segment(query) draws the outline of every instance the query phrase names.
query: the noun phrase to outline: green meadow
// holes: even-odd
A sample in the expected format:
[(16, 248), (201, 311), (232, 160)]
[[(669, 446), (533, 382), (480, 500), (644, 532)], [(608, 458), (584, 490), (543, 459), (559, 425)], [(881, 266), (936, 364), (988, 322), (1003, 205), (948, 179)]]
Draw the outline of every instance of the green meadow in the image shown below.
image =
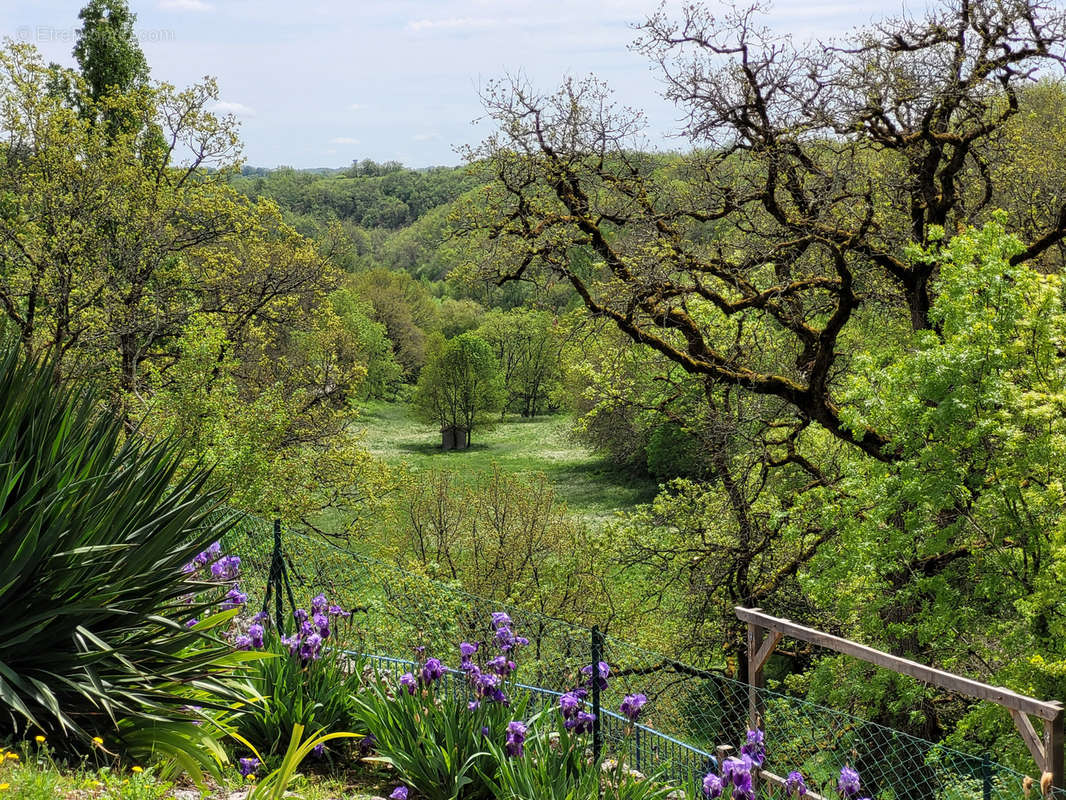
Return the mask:
[(403, 464), (413, 471), (439, 470), (471, 475), (490, 471), (495, 463), (505, 471), (522, 475), (545, 474), (570, 512), (590, 521), (604, 521), (640, 503), (650, 502), (658, 488), (654, 482), (619, 470), (571, 437), (572, 418), (566, 415), (547, 416), (529, 419), (510, 415), (487, 429), (475, 430), (470, 449), (463, 451), (441, 451), (439, 432), (416, 420), (407, 404), (378, 402), (363, 406), (357, 425), (365, 427), (365, 444), (372, 454), (393, 465)]

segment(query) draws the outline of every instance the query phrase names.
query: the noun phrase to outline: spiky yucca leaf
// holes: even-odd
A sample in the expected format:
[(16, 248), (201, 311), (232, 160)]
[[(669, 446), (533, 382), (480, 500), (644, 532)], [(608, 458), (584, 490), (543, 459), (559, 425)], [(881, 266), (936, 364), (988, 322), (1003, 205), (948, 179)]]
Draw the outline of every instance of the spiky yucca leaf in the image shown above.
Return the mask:
[(83, 387), (57, 385), (51, 364), (25, 361), (10, 351), (0, 354), (0, 630), (0, 735), (39, 730), (55, 743), (117, 733), (119, 719), (156, 723), (179, 719), (190, 687), (216, 687), (215, 678), (232, 669), (231, 650), (201, 628), (190, 630), (183, 623), (198, 610), (185, 603), (191, 588), (180, 568), (230, 527), (231, 521), (216, 511), (220, 499), (205, 470), (180, 471), (180, 450), (172, 441), (149, 442), (136, 435), (124, 435), (121, 421), (99, 411), (95, 397)]

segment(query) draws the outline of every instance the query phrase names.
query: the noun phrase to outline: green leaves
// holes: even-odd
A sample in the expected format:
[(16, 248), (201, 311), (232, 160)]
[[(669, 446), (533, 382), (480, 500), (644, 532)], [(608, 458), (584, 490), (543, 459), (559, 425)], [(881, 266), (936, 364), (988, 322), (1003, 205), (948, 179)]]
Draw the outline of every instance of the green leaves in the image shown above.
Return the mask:
[(524, 719), (528, 706), (528, 695), (513, 697), (510, 706), (494, 703), (485, 703), (474, 711), (467, 708), (467, 692), (461, 687), (438, 685), (433, 688), (421, 688), (412, 695), (383, 677), (356, 697), (356, 714), (360, 722), (375, 739), (377, 759), (393, 766), (401, 779), (427, 800), (456, 800), (460, 797), (476, 800), (494, 797), (485, 776), (492, 768), (492, 758), (487, 748), (489, 740), (503, 741), (507, 724), (513, 719)]
[(296, 770), (317, 745), (341, 738), (358, 738), (357, 734), (342, 732), (323, 734), (319, 731), (309, 736), (307, 740), (301, 741), (304, 729), (303, 725), (298, 724), (293, 727), (289, 744), (279, 768), (268, 774), (249, 794), (249, 800), (279, 800), (286, 796), (289, 785), (296, 774)]
[(234, 726), (241, 737), (267, 758), (284, 752), (284, 736), (298, 724), (320, 732), (332, 733), (352, 726), (351, 696), (358, 688), (362, 672), (362, 659), (329, 649), (319, 659), (304, 663), (289, 653), (289, 648), (279, 643), (276, 635), (270, 633), (268, 643), (271, 656), (255, 662), (248, 677), (261, 699), (253, 704), (234, 720)]
[[(441, 430), (456, 429), (469, 433), (487, 412), (498, 409), (502, 401), (502, 377), (497, 359), (488, 343), (475, 333), (465, 333), (446, 341), (438, 335), (430, 341), (428, 358), (420, 376), (415, 396), (415, 407), (426, 422), (439, 424)], [(455, 449), (464, 449), (467, 444), (457, 444)]]
[[(148, 442), (136, 434), (126, 435), (119, 421), (96, 410), (96, 397), (84, 390), (57, 385), (52, 362), (21, 362), (14, 351), (5, 352), (0, 367), (5, 390), (0, 400), (0, 700), (7, 712), (0, 725), (11, 736), (38, 729), (54, 741), (87, 742), (95, 735), (113, 736), (120, 719), (157, 723), (188, 719), (179, 708), (189, 700), (191, 684), (224, 691), (216, 679), (231, 670), (229, 648), (211, 637), (209, 623), (190, 631), (183, 623), (201, 610), (184, 599), (197, 588), (185, 580), (181, 567), (228, 529), (230, 522), (215, 511), (221, 495), (209, 486), (207, 471), (178, 471), (179, 453), (172, 441)], [(221, 624), (229, 617), (220, 615), (213, 624)]]

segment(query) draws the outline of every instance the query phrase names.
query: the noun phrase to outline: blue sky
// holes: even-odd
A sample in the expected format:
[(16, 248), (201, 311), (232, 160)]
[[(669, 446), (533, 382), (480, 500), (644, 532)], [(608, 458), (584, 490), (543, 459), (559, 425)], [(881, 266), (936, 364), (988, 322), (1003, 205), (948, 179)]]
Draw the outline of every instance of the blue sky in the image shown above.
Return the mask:
[[(305, 0), (131, 0), (142, 44), (155, 78), (183, 86), (211, 74), (220, 82), (223, 106), (241, 118), (246, 162), (258, 166), (345, 166), (354, 159), (397, 160), (411, 166), (460, 163), (454, 147), (482, 139), (488, 123), (472, 124), (481, 113), (478, 90), (488, 80), (521, 70), (539, 89), (553, 89), (564, 75), (596, 74), (612, 86), (620, 103), (646, 111), (651, 141), (675, 148), (683, 144), (669, 138), (679, 114), (659, 96), (660, 86), (646, 59), (627, 48), (635, 35), (632, 27), (655, 9), (659, 0)], [(68, 63), (81, 0), (0, 0), (0, 35), (33, 41), (48, 59)], [(774, 28), (802, 39), (837, 34), (902, 9), (899, 3), (865, 0), (811, 2), (778, 0), (769, 19)], [(679, 8), (681, 0), (667, 0), (667, 8)]]

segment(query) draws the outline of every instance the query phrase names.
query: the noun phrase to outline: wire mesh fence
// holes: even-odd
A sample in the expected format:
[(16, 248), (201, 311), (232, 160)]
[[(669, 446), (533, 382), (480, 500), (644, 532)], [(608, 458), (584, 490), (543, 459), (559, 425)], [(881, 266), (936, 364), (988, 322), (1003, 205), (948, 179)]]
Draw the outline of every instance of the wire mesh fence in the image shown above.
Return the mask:
[[(243, 515), (228, 535), (225, 548), (241, 557), (245, 591), (254, 607), (264, 607), (269, 598), (273, 613), (279, 593), (290, 616), (293, 603), (304, 608), (317, 593), (354, 612), (349, 625), (337, 632), (337, 645), (396, 666), (409, 664), (417, 647), (451, 665), (459, 663), (458, 642), (490, 641), (494, 633), (489, 619), (495, 610), (509, 613), (516, 633), (530, 640), (519, 658), (518, 685), (547, 703), (587, 681), (580, 671), (594, 661), (593, 631), (558, 619), (469, 594), (457, 588), (356, 551), (341, 540), (290, 530), (284, 531), (283, 566), (277, 562), (273, 523)], [(862, 795), (887, 800), (1004, 800), (1024, 795), (1026, 775), (1003, 765), (771, 689), (756, 690), (765, 737), (766, 770), (782, 776), (799, 769), (814, 793), (833, 796), (841, 767), (850, 764), (862, 775)], [(601, 699), (601, 733), (608, 752), (624, 751), (628, 764), (646, 774), (662, 773), (675, 781), (690, 781), (712, 767), (719, 746), (741, 747), (749, 726), (750, 687), (721, 672), (710, 658), (707, 663), (685, 663), (606, 635), (599, 646), (611, 673)], [(616, 710), (624, 696), (638, 692), (649, 697), (639, 726), (634, 727)], [(782, 789), (764, 781), (762, 794), (785, 796)], [(1066, 800), (1066, 792), (1053, 790), (1057, 800)]]

